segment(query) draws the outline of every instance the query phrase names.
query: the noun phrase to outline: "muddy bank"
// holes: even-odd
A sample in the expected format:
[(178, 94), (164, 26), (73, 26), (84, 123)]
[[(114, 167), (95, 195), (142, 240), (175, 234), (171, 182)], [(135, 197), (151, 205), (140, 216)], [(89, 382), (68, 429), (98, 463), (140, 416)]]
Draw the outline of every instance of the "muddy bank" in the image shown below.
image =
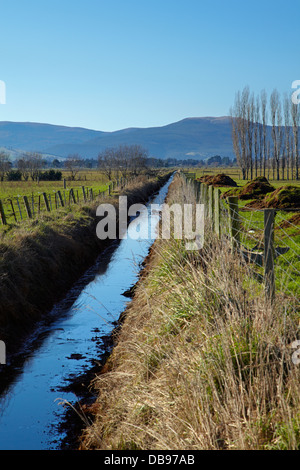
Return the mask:
[[(43, 221), (33, 221), (27, 232), (12, 242), (3, 240), (0, 246), (1, 257), (0, 274), (1, 283), (0, 322), (0, 339), (6, 342), (7, 349), (7, 361), (20, 350), (22, 344), (33, 331), (38, 322), (43, 318), (56, 302), (61, 300), (74, 283), (94, 262), (101, 252), (111, 244), (110, 240), (99, 240), (96, 235), (96, 226), (99, 220), (96, 216), (96, 207), (103, 201), (99, 201), (92, 206), (84, 206), (80, 208), (80, 214), (73, 218), (71, 213), (54, 225)], [(128, 206), (134, 203), (144, 203), (165, 184), (171, 174), (167, 174), (158, 179), (138, 182), (121, 193), (128, 197)], [(114, 204), (118, 214), (118, 197), (115, 196), (106, 201)]]

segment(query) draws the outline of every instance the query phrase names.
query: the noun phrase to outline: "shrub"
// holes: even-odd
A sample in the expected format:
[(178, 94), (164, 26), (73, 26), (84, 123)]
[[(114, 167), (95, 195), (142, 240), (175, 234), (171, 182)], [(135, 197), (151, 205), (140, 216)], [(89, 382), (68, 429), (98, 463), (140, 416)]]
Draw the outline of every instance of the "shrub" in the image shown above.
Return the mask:
[(22, 177), (22, 175), (20, 171), (18, 170), (10, 170), (7, 174), (7, 180), (10, 181), (20, 181)]
[(52, 169), (51, 170), (45, 171), (39, 175), (40, 182), (41, 181), (60, 181), (62, 178), (62, 172), (60, 171), (56, 171)]

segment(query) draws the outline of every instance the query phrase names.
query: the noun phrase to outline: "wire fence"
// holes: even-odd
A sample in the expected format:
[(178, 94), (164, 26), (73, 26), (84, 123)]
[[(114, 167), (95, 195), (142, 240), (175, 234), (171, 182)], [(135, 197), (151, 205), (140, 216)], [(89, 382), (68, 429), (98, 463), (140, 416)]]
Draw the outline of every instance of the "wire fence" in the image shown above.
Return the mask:
[(42, 213), (51, 212), (60, 208), (69, 207), (75, 204), (90, 202), (98, 198), (102, 198), (111, 194), (114, 190), (127, 185), (129, 180), (122, 178), (119, 180), (112, 181), (107, 184), (105, 189), (95, 187), (81, 186), (81, 188), (72, 188), (60, 190), (55, 190), (44, 192), (33, 193), (30, 195), (19, 195), (0, 199), (0, 218), (3, 225), (7, 225), (38, 217)]
[(223, 198), (220, 189), (196, 180), (192, 176), (181, 173), (187, 192), (193, 191), (197, 202), (204, 204), (206, 220), (220, 240), (231, 244), (231, 248), (239, 255), (244, 262), (248, 264), (255, 280), (264, 286), (266, 300), (273, 303), (276, 293), (280, 293), (288, 297), (291, 308), (300, 309), (299, 287), (300, 283), (300, 214), (297, 210), (253, 209), (244, 209), (239, 203), (238, 198), (234, 196)]

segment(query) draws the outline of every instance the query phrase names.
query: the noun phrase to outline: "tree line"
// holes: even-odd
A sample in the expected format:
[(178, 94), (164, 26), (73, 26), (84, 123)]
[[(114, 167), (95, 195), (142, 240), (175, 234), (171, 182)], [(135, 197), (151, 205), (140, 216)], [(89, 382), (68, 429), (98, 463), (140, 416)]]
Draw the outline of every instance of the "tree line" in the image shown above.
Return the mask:
[(260, 175), (271, 177), (272, 174), (273, 179), (299, 179), (299, 130), (300, 112), (299, 105), (293, 103), (290, 96), (285, 93), (282, 98), (276, 88), (269, 97), (264, 89), (256, 97), (246, 85), (243, 90), (236, 93), (234, 104), (230, 110), (233, 146), (238, 164), (242, 171), (243, 179), (251, 179)]
[[(80, 171), (86, 168), (90, 168), (97, 167), (111, 180), (113, 176), (119, 176), (128, 177), (129, 175), (136, 176), (142, 171), (149, 167), (148, 163), (148, 151), (139, 145), (121, 145), (114, 148), (108, 148), (100, 152), (96, 161), (96, 165), (89, 159), (81, 158), (79, 154), (71, 154), (62, 162), (56, 159), (53, 160), (52, 165), (55, 168), (62, 168), (68, 171), (70, 180), (74, 181)], [(52, 169), (41, 171), (50, 165), (39, 153), (33, 152), (26, 152), (18, 159), (14, 163), (6, 152), (0, 152), (0, 180), (16, 181), (18, 180), (31, 181), (48, 180), (61, 180), (62, 176), (62, 171)]]

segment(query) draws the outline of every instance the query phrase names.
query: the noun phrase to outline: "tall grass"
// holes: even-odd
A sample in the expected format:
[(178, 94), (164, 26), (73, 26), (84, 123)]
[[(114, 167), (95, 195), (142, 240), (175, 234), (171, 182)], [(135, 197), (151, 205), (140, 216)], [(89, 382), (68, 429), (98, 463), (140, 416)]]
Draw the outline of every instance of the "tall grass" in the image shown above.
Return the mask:
[[(187, 251), (183, 240), (156, 240), (147, 269), (140, 279), (132, 302), (126, 310), (125, 318), (116, 336), (116, 343), (110, 358), (94, 382), (98, 395), (94, 424), (85, 430), (82, 442), (82, 449), (189, 449), (300, 449), (300, 365), (293, 363), (290, 345), (299, 335), (299, 312), (291, 310), (283, 295), (277, 293), (276, 303), (272, 306), (266, 304), (261, 285), (254, 282), (249, 267), (232, 253), (229, 244), (221, 243), (210, 233), (203, 249), (196, 252)], [(171, 186), (172, 190), (168, 197), (182, 202), (180, 179)]]

